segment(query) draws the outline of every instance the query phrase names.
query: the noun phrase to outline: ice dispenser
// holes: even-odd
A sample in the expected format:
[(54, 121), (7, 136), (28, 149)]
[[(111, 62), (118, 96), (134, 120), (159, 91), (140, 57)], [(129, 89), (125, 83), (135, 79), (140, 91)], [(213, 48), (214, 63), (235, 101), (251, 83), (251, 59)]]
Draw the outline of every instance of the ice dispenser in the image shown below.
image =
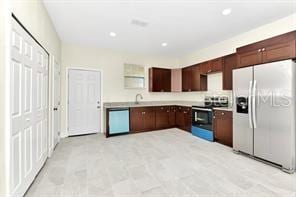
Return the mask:
[(248, 114), (248, 97), (236, 97), (236, 103), (237, 103), (236, 107), (237, 113), (244, 113)]

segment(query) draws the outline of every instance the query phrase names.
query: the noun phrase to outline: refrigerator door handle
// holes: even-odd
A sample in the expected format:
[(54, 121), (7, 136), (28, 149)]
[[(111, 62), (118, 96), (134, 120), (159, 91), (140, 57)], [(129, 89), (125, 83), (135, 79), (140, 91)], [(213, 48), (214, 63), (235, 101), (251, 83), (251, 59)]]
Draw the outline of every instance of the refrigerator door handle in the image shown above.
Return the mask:
[(255, 79), (253, 85), (252, 100), (252, 112), (253, 122), (254, 128), (257, 128), (256, 113), (256, 96), (257, 86), (257, 82)]
[(253, 128), (252, 113), (252, 92), (253, 82), (251, 81), (249, 82), (249, 86), (248, 101), (248, 107), (249, 113), (248, 111), (249, 120), (249, 124), (250, 128), (254, 129)]

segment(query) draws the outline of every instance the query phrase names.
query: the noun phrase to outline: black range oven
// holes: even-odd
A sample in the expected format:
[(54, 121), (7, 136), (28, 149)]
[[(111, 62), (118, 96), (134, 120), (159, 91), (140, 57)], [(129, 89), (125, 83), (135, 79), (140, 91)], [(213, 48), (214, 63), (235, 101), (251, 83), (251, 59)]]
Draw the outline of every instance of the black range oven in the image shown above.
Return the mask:
[(204, 129), (211, 131), (213, 130), (213, 112), (212, 108), (208, 107), (201, 107), (193, 106), (192, 109), (192, 126), (198, 127)]
[(214, 141), (213, 126), (213, 107), (224, 107), (228, 106), (228, 98), (226, 97), (207, 97), (206, 96), (205, 101), (203, 106), (192, 106), (192, 130), (191, 130), (193, 135), (206, 140), (210, 141)]

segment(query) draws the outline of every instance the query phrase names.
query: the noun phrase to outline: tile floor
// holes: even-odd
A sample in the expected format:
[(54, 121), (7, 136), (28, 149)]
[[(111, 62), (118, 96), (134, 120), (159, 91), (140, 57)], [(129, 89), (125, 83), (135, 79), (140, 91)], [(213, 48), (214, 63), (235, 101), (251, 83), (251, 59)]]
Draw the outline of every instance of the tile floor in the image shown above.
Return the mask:
[(106, 139), (102, 134), (67, 138), (62, 140), (55, 150), (53, 157), (49, 159), (27, 193), (27, 196), (80, 196), (103, 197), (167, 197), (185, 197), (236, 196), (242, 197), (283, 196), (291, 197), (296, 195), (296, 174), (289, 175), (276, 168), (240, 155), (234, 154), (230, 148), (216, 143), (211, 143), (197, 138), (186, 132), (176, 129), (166, 130), (114, 137)]

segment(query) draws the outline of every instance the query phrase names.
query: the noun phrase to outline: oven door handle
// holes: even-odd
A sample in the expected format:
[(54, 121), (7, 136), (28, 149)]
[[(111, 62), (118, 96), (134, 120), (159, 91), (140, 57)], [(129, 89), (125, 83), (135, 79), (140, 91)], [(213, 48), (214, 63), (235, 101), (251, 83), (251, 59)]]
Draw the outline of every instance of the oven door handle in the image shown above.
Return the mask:
[(208, 112), (212, 111), (212, 109), (204, 108), (199, 108), (193, 107), (192, 110), (206, 111), (210, 111)]

